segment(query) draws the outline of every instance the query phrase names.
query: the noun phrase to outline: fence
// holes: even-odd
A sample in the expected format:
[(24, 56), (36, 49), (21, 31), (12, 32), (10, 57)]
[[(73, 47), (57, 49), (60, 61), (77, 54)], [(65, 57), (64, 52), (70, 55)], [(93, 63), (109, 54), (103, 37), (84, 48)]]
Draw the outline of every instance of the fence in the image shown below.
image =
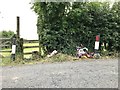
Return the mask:
[[(10, 53), (12, 51), (11, 48), (11, 44), (12, 46), (11, 42), (11, 38), (0, 38), (0, 56), (4, 57), (3, 56), (3, 52), (5, 54), (9, 53), (9, 55), (5, 56), (7, 57), (10, 57)], [(1, 50), (4, 48), (8, 48), (10, 49)]]
[[(23, 52), (24, 50), (30, 48), (28, 49), (35, 48), (39, 48), (39, 45), (35, 45), (34, 44), (34, 43), (38, 43), (38, 40), (24, 40), (23, 43)], [(32, 50), (29, 52), (25, 52), (23, 53), (24, 55), (33, 54), (33, 52), (36, 50)], [(26, 43), (29, 45), (25, 46), (24, 46), (25, 42)], [(28, 44), (32, 43), (33, 45), (30, 45)]]
[[(16, 45), (16, 53), (21, 55), (23, 60), (24, 56), (25, 55), (34, 54), (32, 53), (36, 51), (34, 50), (30, 50), (30, 49), (35, 48), (39, 48), (39, 44), (35, 45), (34, 44), (34, 43), (38, 43), (38, 40), (24, 40), (21, 38), (15, 41), (17, 42)], [(0, 43), (1, 41), (0, 48), (1, 48), (0, 52), (0, 56), (6, 57), (4, 58), (8, 57), (11, 57), (11, 54), (10, 54), (12, 51), (12, 39), (10, 38), (0, 38)], [(29, 49), (29, 51), (30, 52), (24, 52), (25, 49)], [(5, 53), (9, 54), (7, 56), (5, 55), (6, 56), (2, 55), (5, 54)], [(32, 45), (28, 45), (31, 44), (32, 43)], [(25, 45), (26, 43), (27, 45), (28, 46)], [(9, 49), (4, 49), (7, 48)]]
[(10, 47), (11, 43), (11, 38), (0, 38), (0, 44), (1, 42), (0, 47), (1, 48), (5, 48)]
[[(20, 37), (20, 18), (18, 15), (16, 19), (17, 20), (17, 24), (16, 22), (17, 27), (16, 34), (14, 35), (10, 38), (0, 38), (0, 44), (1, 42), (0, 46), (0, 57), (1, 57), (3, 53), (9, 53), (9, 57), (12, 56), (13, 57), (14, 56), (15, 57), (17, 55), (21, 55), (23, 60), (24, 56), (25, 55), (33, 54), (33, 51), (25, 52), (24, 53), (24, 49), (29, 48), (39, 48), (39, 45), (35, 46), (33, 43), (33, 46), (28, 46), (30, 45), (24, 46), (24, 43), (29, 42), (29, 43), (33, 42), (31, 43), (38, 42), (38, 40), (24, 40), (21, 38)], [(4, 48), (8, 48), (10, 49), (1, 50), (2, 49)]]

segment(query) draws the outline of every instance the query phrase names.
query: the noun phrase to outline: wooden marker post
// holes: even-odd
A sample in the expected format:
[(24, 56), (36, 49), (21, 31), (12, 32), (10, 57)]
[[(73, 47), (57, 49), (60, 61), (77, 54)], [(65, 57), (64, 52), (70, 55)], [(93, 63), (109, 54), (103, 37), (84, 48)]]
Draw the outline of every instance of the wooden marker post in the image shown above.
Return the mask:
[(16, 48), (16, 38), (14, 37), (12, 41), (12, 48), (11, 57), (14, 62), (15, 60)]
[(99, 47), (100, 35), (96, 35), (95, 48), (94, 47), (95, 51), (95, 55), (94, 53), (95, 58), (100, 58), (100, 55), (98, 51), (99, 49)]
[(99, 49), (99, 45), (100, 35), (98, 35), (96, 36), (95, 47), (95, 53), (97, 53)]

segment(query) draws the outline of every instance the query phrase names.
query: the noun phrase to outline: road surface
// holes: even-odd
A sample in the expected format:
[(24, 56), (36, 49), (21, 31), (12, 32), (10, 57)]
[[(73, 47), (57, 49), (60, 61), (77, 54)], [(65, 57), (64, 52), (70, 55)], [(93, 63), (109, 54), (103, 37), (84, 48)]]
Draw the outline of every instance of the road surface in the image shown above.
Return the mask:
[(13, 66), (7, 66), (2, 68), (2, 88), (118, 88), (118, 61), (117, 59), (111, 60), (87, 60), (70, 62), (54, 63), (46, 63), (42, 64), (42, 63), (31, 65)]

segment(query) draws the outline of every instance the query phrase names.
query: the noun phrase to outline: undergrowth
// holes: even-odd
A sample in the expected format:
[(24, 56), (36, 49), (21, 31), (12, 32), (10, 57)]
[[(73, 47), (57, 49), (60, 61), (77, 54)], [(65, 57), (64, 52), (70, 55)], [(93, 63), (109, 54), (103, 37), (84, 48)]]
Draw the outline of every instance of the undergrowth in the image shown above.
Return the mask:
[[(32, 58), (24, 59), (25, 60), (20, 59), (19, 55), (15, 61), (10, 60), (12, 59), (10, 58), (2, 58), (2, 62), (0, 62), (0, 65), (3, 66), (10, 66), (8, 65), (13, 66), (19, 65), (30, 64), (44, 63), (48, 63), (51, 62), (49, 63), (60, 62), (72, 61), (87, 60), (92, 60), (84, 57), (80, 58), (65, 54), (59, 53), (51, 57), (37, 58), (39, 59), (34, 58), (36, 59)], [(100, 60), (101, 59), (104, 60), (105, 59), (114, 58), (118, 57), (119, 53), (115, 54), (117, 55), (113, 55), (109, 56), (110, 55), (105, 56), (101, 56)]]

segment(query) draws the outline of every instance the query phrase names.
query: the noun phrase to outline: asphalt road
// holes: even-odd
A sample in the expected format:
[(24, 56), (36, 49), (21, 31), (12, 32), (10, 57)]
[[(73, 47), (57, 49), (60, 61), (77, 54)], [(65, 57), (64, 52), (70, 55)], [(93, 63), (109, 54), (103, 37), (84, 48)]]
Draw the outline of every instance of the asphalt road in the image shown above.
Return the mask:
[(43, 64), (41, 63), (33, 65), (15, 66), (14, 67), (12, 66), (3, 67), (2, 70), (2, 88), (118, 88), (118, 60), (116, 59), (112, 60), (91, 60), (77, 61), (71, 62), (53, 63), (47, 63)]

